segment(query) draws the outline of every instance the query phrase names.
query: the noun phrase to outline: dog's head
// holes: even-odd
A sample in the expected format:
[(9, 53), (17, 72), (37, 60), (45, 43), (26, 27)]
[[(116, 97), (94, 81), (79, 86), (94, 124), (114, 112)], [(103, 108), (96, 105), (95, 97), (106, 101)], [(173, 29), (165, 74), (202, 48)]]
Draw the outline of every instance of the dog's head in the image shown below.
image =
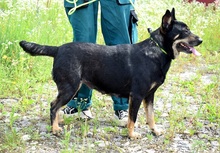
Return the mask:
[(197, 46), (202, 43), (202, 39), (200, 38), (196, 35), (191, 32), (188, 26), (184, 23), (176, 20), (175, 15), (175, 9), (173, 8), (171, 12), (168, 9), (162, 18), (162, 23), (160, 29), (161, 32), (164, 37), (164, 47), (167, 52), (168, 55), (171, 56), (172, 59), (174, 59), (178, 56), (180, 52), (191, 53), (192, 53), (197, 56), (201, 54), (193, 47)]

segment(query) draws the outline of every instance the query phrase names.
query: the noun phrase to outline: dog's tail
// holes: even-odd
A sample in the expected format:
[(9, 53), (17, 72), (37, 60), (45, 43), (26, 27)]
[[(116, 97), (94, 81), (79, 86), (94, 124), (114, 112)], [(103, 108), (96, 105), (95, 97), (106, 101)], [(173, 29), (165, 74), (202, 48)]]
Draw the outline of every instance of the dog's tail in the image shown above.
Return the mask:
[(23, 49), (23, 50), (33, 56), (41, 56), (39, 55), (46, 56), (55, 57), (58, 51), (58, 47), (54, 46), (49, 46), (41, 45), (34, 43), (24, 41), (20, 41), (19, 45), (20, 43), (20, 45)]

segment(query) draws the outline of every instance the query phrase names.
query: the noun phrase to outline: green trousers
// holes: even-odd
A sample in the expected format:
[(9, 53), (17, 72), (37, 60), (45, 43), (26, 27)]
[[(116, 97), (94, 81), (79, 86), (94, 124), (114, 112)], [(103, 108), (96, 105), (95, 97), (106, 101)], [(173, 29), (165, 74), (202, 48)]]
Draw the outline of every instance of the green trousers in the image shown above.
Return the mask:
[[(69, 10), (73, 8), (74, 4), (69, 3), (64, 0), (64, 5), (68, 18), (73, 30), (73, 42), (87, 42), (96, 43), (97, 34), (98, 14), (99, 6), (101, 11), (101, 24), (102, 32), (106, 45), (129, 44), (137, 42), (137, 31), (136, 27), (137, 17), (131, 4), (129, 0), (101, 0), (94, 2), (90, 4), (85, 7), (79, 8), (72, 14), (68, 15)], [(74, 98), (67, 105), (70, 107), (81, 108), (79, 109), (83, 110), (91, 106), (92, 103), (91, 98), (92, 94), (92, 90), (87, 87), (87, 86), (83, 84), (78, 92)], [(112, 96), (114, 110), (128, 110), (128, 97), (122, 98)], [(78, 0), (77, 5), (82, 4), (84, 0)]]

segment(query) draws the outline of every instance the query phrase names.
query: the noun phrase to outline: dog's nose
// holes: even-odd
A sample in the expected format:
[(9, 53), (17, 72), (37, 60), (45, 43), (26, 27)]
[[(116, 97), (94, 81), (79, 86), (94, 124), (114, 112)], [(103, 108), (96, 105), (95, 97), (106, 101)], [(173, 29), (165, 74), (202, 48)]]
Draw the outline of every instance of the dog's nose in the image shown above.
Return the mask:
[(199, 44), (201, 44), (203, 41), (199, 36), (198, 39)]

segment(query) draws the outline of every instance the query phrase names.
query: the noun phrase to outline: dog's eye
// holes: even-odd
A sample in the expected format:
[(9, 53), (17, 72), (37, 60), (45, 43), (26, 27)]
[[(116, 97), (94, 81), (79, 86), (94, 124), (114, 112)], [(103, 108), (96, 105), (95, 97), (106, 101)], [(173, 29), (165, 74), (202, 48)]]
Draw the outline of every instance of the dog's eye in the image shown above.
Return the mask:
[(183, 31), (186, 33), (190, 33), (190, 29), (188, 27), (184, 27), (186, 28), (183, 28)]

